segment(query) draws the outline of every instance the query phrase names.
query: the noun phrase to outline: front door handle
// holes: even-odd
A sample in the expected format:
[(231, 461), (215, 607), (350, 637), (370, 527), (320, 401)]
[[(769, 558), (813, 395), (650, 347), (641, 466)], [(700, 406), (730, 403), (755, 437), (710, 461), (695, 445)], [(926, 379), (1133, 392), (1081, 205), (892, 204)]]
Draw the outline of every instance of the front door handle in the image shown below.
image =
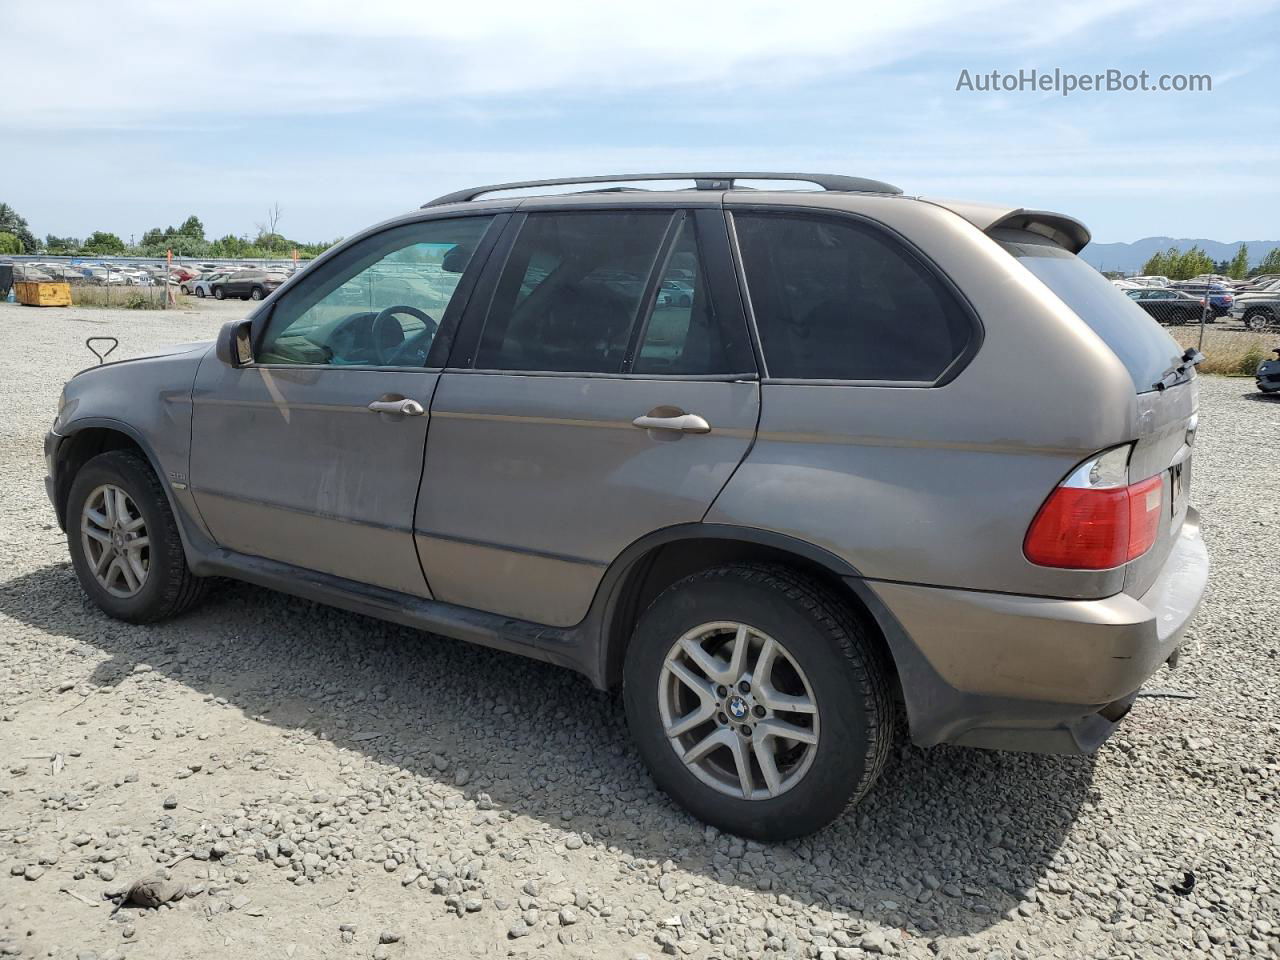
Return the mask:
[(704, 418), (695, 414), (687, 413), (673, 416), (658, 416), (646, 415), (635, 418), (631, 423), (638, 428), (650, 430), (664, 430), (695, 434), (708, 434), (711, 430), (711, 426)]
[(378, 413), (395, 414), (409, 416), (420, 416), (425, 413), (425, 409), (418, 401), (411, 399), (401, 399), (399, 400), (382, 400), (371, 402), (368, 406), (369, 410)]

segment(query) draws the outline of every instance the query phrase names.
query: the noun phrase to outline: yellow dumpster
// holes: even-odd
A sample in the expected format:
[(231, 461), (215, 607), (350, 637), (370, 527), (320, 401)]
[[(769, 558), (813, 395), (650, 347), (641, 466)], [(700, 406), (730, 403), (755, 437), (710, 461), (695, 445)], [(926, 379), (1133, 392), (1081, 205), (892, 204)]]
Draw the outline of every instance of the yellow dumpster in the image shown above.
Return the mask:
[(60, 282), (17, 281), (14, 285), (16, 298), (20, 304), (38, 306), (70, 306), (72, 302), (69, 282)]

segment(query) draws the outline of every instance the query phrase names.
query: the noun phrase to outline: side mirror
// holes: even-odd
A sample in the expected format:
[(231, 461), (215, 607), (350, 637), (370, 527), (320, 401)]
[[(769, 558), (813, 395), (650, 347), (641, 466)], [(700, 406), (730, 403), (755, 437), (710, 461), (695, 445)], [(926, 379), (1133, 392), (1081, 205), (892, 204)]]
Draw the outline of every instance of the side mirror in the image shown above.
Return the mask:
[(232, 367), (238, 368), (251, 364), (253, 360), (252, 339), (252, 322), (247, 319), (228, 322), (222, 326), (217, 337), (215, 351), (219, 360)]

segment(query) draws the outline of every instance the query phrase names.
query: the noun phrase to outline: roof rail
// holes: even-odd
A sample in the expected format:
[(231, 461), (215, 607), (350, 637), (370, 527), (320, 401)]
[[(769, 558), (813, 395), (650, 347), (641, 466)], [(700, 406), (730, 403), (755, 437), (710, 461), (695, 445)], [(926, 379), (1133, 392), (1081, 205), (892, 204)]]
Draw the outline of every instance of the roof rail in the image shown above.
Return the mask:
[(737, 180), (784, 180), (811, 183), (827, 191), (902, 194), (901, 188), (884, 182), (866, 178), (841, 175), (775, 172), (678, 172), (607, 175), (522, 181), (485, 185), (457, 191), (439, 197), (422, 206), (429, 207), (452, 203), (471, 201), (487, 193), (529, 188), (583, 184), (644, 181), (693, 180), (698, 190), (731, 190)]

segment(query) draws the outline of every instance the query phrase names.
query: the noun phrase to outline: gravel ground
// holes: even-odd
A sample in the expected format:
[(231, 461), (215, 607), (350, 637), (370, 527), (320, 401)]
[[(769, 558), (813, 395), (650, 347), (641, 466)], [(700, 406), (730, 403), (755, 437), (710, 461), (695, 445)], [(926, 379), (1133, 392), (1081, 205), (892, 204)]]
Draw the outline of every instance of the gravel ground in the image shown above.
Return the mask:
[[(111, 621), (89, 606), (78, 588), (42, 488), (41, 441), (63, 380), (91, 360), (79, 341), (95, 332), (120, 336), (122, 356), (157, 345), (207, 337), (247, 305), (209, 303), (179, 314), (1, 307), (0, 570), (0, 954), (65, 958), (537, 956), (606, 957), (949, 957), (960, 958), (1280, 956), (1280, 785), (1278, 536), (1280, 404), (1255, 397), (1251, 381), (1204, 378), (1195, 483), (1215, 572), (1183, 666), (1149, 685), (1190, 695), (1141, 698), (1120, 731), (1093, 759), (902, 747), (870, 799), (831, 828), (806, 840), (767, 847), (720, 835), (683, 814), (653, 788), (629, 744), (619, 702), (569, 673), (237, 584), (223, 583), (204, 606), (179, 620), (145, 629)], [(188, 894), (157, 909), (115, 908), (106, 898), (162, 867)]]

